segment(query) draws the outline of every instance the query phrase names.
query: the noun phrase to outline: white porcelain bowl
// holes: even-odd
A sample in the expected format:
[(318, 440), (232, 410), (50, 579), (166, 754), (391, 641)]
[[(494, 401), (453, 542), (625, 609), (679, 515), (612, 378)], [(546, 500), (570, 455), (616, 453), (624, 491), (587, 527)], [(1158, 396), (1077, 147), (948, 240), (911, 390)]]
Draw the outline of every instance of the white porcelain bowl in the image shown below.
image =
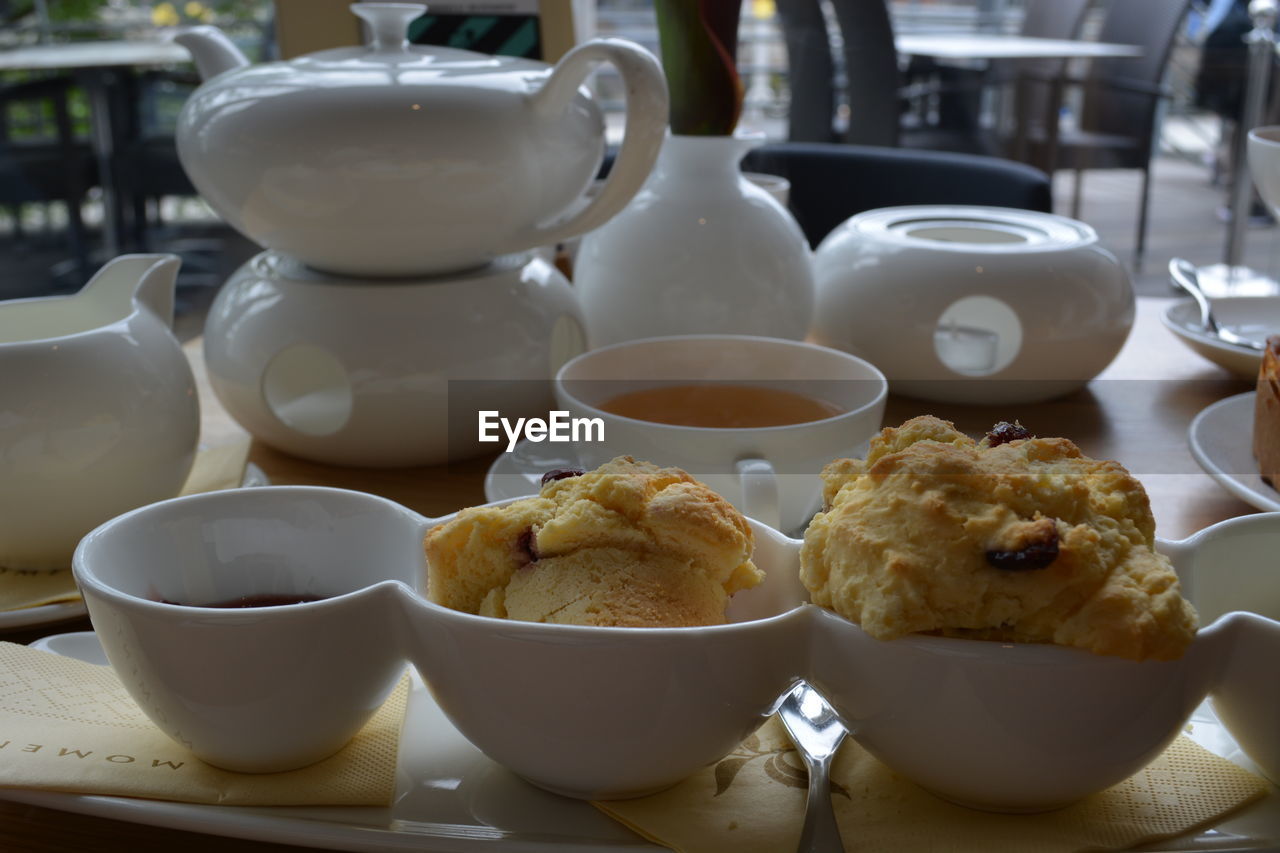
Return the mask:
[(1280, 215), (1280, 126), (1273, 125), (1253, 128), (1249, 131), (1247, 141), (1247, 154), (1249, 173), (1262, 199), (1269, 207), (1273, 215)]
[(1280, 571), (1280, 511), (1238, 517), (1215, 524), (1180, 542), (1167, 544), (1166, 549), (1178, 567), (1185, 594), (1197, 608), (1203, 624), (1235, 613), (1236, 647), (1211, 692), (1215, 711), (1247, 753), (1270, 780), (1280, 785), (1280, 679), (1277, 675), (1277, 663), (1280, 659)]
[[(239, 772), (275, 772), (306, 766), (339, 750), (380, 706), (405, 670), (398, 630), (395, 588), (419, 584), (421, 518), (383, 497), (336, 489), (294, 486), (267, 486), (176, 498), (130, 512), (104, 524), (84, 538), (74, 555), (73, 570), (96, 632), (119, 679), (142, 709), (161, 730), (208, 763)], [(310, 603), (233, 609), (205, 606), (252, 595), (310, 595), (326, 597)]]
[[(841, 351), (801, 341), (741, 335), (681, 335), (628, 341), (588, 351), (565, 363), (552, 381), (557, 403), (577, 417), (599, 418), (603, 425), (603, 440), (575, 442), (571, 450), (585, 467), (595, 467), (621, 454), (684, 469), (729, 500), (745, 514), (788, 532), (803, 528), (821, 506), (820, 470), (831, 459), (860, 455), (867, 442), (880, 430), (889, 385), (875, 365)], [(838, 413), (818, 420), (767, 427), (696, 427), (647, 421), (615, 414), (605, 409), (613, 397), (642, 389), (693, 384), (751, 386), (789, 391), (834, 405)]]
[(795, 542), (755, 523), (756, 562), (768, 575), (764, 585), (735, 595), (729, 613), (730, 625), (686, 628), (608, 628), (515, 622), (460, 613), (416, 597), (407, 599), (410, 655), (450, 721), (484, 753), (529, 781), (554, 792), (586, 799), (613, 799), (638, 796), (666, 788), (728, 753), (765, 720), (780, 695), (802, 676), (807, 644), (805, 609), (796, 609), (804, 594), (795, 570)]

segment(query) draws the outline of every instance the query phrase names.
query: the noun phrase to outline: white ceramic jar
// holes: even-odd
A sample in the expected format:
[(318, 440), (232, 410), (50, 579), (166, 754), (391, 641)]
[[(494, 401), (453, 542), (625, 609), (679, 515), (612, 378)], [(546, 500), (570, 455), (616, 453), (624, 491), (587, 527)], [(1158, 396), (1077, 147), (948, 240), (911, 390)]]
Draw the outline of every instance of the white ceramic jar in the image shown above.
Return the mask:
[(199, 431), (199, 407), (191, 368), (172, 332), (173, 294), (180, 259), (171, 255), (126, 255), (111, 260), (75, 295), (0, 302), (0, 566), (12, 569), (68, 568), (79, 539), (104, 521), (134, 508), (178, 494), (194, 461)]
[(227, 411), (256, 438), (284, 452), (328, 464), (391, 467), (436, 464), (494, 451), (495, 445), (477, 443), (477, 410), (499, 410), (503, 417), (546, 416), (552, 402), (550, 379), (562, 364), (585, 348), (582, 320), (571, 286), (546, 260), (525, 255), (507, 256), (473, 273), (439, 279), (377, 281), (326, 276), (276, 252), (263, 252), (233, 273), (212, 304), (205, 326), (205, 357), (213, 389)]
[(811, 248), (794, 218), (770, 191), (740, 173), (740, 160), (762, 140), (740, 136), (668, 136), (650, 179), (623, 212), (584, 237), (574, 263), (574, 282), (587, 320), (589, 340), (592, 348), (641, 338), (690, 334), (737, 334), (802, 340), (809, 332), (815, 302)]
[(1128, 276), (1116, 258), (1100, 246), (1096, 233), (1084, 223), (1045, 213), (977, 206), (910, 206), (869, 211), (853, 217), (830, 234), (815, 251), (816, 303), (814, 341), (853, 353), (874, 363), (890, 380), (892, 392), (927, 400), (993, 404), (1039, 401), (1066, 394), (1088, 382), (1113, 360), (1126, 339), (1134, 319), (1134, 296)]

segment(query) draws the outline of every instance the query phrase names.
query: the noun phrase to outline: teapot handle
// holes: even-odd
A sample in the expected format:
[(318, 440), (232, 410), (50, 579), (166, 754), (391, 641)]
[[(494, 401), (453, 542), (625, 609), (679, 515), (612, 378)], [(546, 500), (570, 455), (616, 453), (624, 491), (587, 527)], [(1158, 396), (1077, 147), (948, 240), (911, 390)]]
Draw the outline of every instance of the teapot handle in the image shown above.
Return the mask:
[(627, 106), (623, 142), (609, 176), (594, 199), (566, 220), (553, 219), (538, 224), (519, 241), (525, 245), (548, 245), (564, 241), (599, 227), (622, 210), (646, 181), (656, 160), (666, 132), (668, 112), (668, 93), (665, 77), (655, 57), (637, 45), (621, 39), (595, 39), (582, 44), (565, 54), (545, 84), (533, 97), (535, 109), (557, 116), (567, 108), (588, 74), (601, 62), (612, 64), (621, 74), (625, 86)]

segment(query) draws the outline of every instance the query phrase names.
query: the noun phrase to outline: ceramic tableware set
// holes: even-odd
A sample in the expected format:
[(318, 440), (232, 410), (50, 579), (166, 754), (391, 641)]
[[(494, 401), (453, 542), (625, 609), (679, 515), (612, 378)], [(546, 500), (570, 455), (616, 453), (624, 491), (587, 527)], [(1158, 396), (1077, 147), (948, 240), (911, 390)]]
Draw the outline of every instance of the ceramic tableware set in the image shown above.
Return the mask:
[[(1280, 689), (1273, 675), (1280, 644), (1280, 623), (1256, 613), (1228, 612), (1244, 606), (1280, 616), (1268, 558), (1280, 541), (1280, 513), (1233, 519), (1179, 542), (1162, 542), (1205, 622), (1181, 659), (1136, 662), (1073, 648), (914, 635), (886, 642), (869, 637), (854, 623), (809, 603), (799, 580), (800, 543), (754, 521), (755, 561), (767, 577), (762, 585), (733, 596), (725, 626), (637, 629), (517, 622), (452, 611), (425, 598), (420, 542), (435, 522), (381, 497), (336, 489), (270, 485), (159, 502), (116, 518), (84, 538), (73, 564), (101, 642), (123, 683), (158, 726), (213, 764), (244, 770), (278, 770), (305, 764), (338, 749), (376, 708), (411, 660), (452, 724), (490, 758), (543, 788), (582, 799), (630, 797), (666, 788), (726, 754), (756, 727), (798, 677), (808, 680), (828, 699), (863, 746), (897, 772), (947, 799), (988, 810), (1035, 811), (1058, 807), (1119, 782), (1159, 756), (1207, 694), (1230, 733), (1272, 780), (1280, 779)], [(284, 606), (235, 609), (200, 606), (239, 598), (288, 594), (318, 599)], [(208, 701), (210, 673), (218, 673), (217, 703)]]
[[(407, 43), (407, 27), (426, 7), (414, 4), (359, 3), (351, 8), (366, 24), (368, 44), (314, 53), (286, 62), (251, 65), (218, 29), (198, 26), (175, 37), (190, 50), (204, 80), (181, 112), (176, 140), (183, 166), (201, 194), (227, 222), (267, 249), (230, 276), (210, 310), (205, 329), (205, 358), (214, 391), (228, 412), (259, 440), (292, 454), (331, 464), (386, 466), (436, 464), (480, 453), (472, 423), (449, 425), (448, 410), (498, 409), (512, 418), (547, 412), (555, 368), (586, 346), (581, 314), (566, 279), (533, 250), (569, 239), (603, 223), (623, 207), (648, 177), (666, 130), (666, 82), (653, 55), (628, 42), (606, 38), (581, 44), (554, 65)], [(602, 62), (616, 67), (628, 91), (625, 139), (608, 180), (588, 199), (586, 195), (605, 152), (601, 112), (580, 84)]]

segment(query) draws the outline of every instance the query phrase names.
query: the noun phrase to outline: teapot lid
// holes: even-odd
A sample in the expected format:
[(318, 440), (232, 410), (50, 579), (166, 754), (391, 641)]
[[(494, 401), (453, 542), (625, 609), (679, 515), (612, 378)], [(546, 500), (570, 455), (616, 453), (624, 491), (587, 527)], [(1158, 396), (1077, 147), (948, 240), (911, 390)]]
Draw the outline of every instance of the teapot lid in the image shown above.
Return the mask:
[(455, 48), (410, 44), (407, 37), (409, 25), (428, 10), (426, 4), (416, 3), (355, 2), (350, 5), (350, 10), (364, 21), (369, 35), (367, 43), (361, 46), (328, 49), (300, 56), (287, 64), (299, 71), (352, 70), (369, 70), (391, 66), (398, 70), (427, 70), (444, 72), (477, 73), (523, 69), (538, 70), (547, 68), (545, 63), (516, 57), (496, 56)]

